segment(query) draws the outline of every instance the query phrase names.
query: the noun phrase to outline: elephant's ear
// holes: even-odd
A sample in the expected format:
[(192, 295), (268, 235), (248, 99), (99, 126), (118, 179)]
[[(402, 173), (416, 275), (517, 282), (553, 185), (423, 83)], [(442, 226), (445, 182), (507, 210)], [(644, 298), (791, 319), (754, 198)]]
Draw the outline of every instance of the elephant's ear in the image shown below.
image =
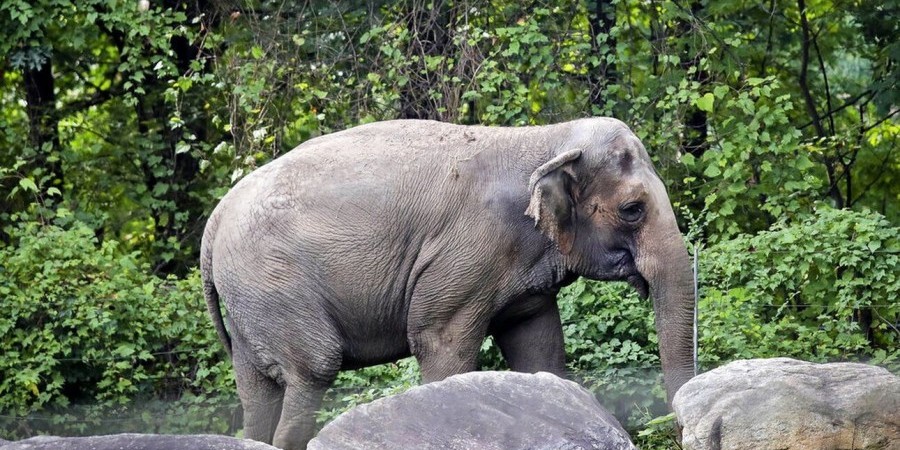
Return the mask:
[(582, 152), (579, 148), (562, 153), (535, 170), (529, 179), (530, 202), (525, 214), (533, 218), (538, 229), (556, 243), (562, 254), (567, 254), (571, 251), (575, 238), (575, 204), (572, 194), (572, 189), (575, 183), (571, 173), (563, 168), (566, 164), (579, 158)]

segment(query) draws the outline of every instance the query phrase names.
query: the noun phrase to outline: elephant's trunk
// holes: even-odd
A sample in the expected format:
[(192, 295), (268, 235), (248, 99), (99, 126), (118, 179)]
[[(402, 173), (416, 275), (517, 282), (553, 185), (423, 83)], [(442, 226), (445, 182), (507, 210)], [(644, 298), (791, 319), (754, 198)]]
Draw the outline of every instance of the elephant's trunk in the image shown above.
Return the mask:
[(667, 197), (665, 200), (657, 203), (658, 212), (645, 229), (637, 251), (636, 265), (642, 276), (648, 283), (653, 302), (661, 362), (667, 394), (667, 400), (670, 405), (677, 390), (694, 375), (693, 356), (693, 276), (688, 254)]

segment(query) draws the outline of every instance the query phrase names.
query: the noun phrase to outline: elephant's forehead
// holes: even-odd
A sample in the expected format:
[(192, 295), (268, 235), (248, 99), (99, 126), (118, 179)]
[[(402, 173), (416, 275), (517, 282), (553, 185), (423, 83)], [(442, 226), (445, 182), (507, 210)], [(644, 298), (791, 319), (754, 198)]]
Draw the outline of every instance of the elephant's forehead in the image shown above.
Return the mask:
[(621, 175), (626, 176), (634, 172), (637, 158), (636, 151), (633, 147), (625, 146), (621, 146), (612, 151), (612, 161), (614, 165), (614, 170), (620, 173)]
[(596, 178), (592, 188), (589, 188), (589, 195), (596, 195), (602, 204), (607, 202), (618, 203), (625, 201), (634, 201), (641, 200), (648, 196), (651, 187), (647, 178), (648, 172), (644, 170), (633, 170), (628, 173), (617, 172), (614, 176), (604, 175)]
[(633, 134), (629, 132), (620, 134), (613, 139), (609, 141), (602, 147), (601, 154), (604, 155), (601, 160), (603, 165), (607, 170), (615, 175), (625, 177), (648, 167), (652, 165), (649, 156), (638, 138)]
[(639, 173), (643, 173), (643, 171), (634, 171), (625, 176), (620, 182), (617, 191), (618, 197), (625, 197), (631, 200), (640, 200), (647, 196), (648, 192), (648, 184), (645, 176), (638, 176)]

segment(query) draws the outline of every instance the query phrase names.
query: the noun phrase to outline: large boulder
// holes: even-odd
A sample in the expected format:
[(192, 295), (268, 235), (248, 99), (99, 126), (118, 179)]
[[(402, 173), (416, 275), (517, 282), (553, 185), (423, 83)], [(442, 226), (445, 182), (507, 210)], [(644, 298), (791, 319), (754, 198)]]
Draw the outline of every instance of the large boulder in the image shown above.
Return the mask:
[(510, 372), (471, 372), (414, 388), (404, 393), (359, 406), (345, 413), (324, 427), (309, 444), (309, 450), (370, 449), (593, 449), (623, 450), (635, 448), (617, 420), (598, 403), (593, 394), (575, 383), (547, 373), (529, 374)]
[(900, 378), (880, 367), (851, 363), (816, 364), (785, 358), (736, 361), (698, 376), (681, 387), (674, 397), (673, 408), (683, 431), (683, 444), (687, 450), (714, 450), (771, 449), (788, 450), (811, 449), (819, 450), (880, 449), (900, 450)]
[(19, 441), (0, 443), (0, 450), (277, 450), (275, 447), (248, 439), (239, 439), (226, 436), (212, 435), (165, 435), (143, 434), (117, 434), (111, 435), (80, 437), (69, 437), (39, 436)]

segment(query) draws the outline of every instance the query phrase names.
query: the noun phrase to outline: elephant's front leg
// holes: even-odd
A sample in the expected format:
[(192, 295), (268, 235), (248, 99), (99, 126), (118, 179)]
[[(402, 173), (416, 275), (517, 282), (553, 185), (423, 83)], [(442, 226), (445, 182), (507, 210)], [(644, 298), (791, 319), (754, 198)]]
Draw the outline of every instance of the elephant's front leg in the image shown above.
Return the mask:
[(411, 352), (419, 362), (423, 382), (427, 383), (441, 380), (453, 375), (476, 370), (479, 349), (486, 335), (488, 321), (484, 314), (475, 307), (470, 306), (456, 311), (448, 311), (441, 308), (429, 308), (426, 303), (425, 307), (411, 308), (408, 329), (408, 338)]
[(541, 371), (548, 372), (565, 377), (565, 351), (562, 327), (557, 303), (553, 296), (540, 296), (525, 300), (521, 310), (508, 312), (506, 316), (497, 319), (491, 330), (502, 353), (510, 368), (515, 371), (533, 373)]

